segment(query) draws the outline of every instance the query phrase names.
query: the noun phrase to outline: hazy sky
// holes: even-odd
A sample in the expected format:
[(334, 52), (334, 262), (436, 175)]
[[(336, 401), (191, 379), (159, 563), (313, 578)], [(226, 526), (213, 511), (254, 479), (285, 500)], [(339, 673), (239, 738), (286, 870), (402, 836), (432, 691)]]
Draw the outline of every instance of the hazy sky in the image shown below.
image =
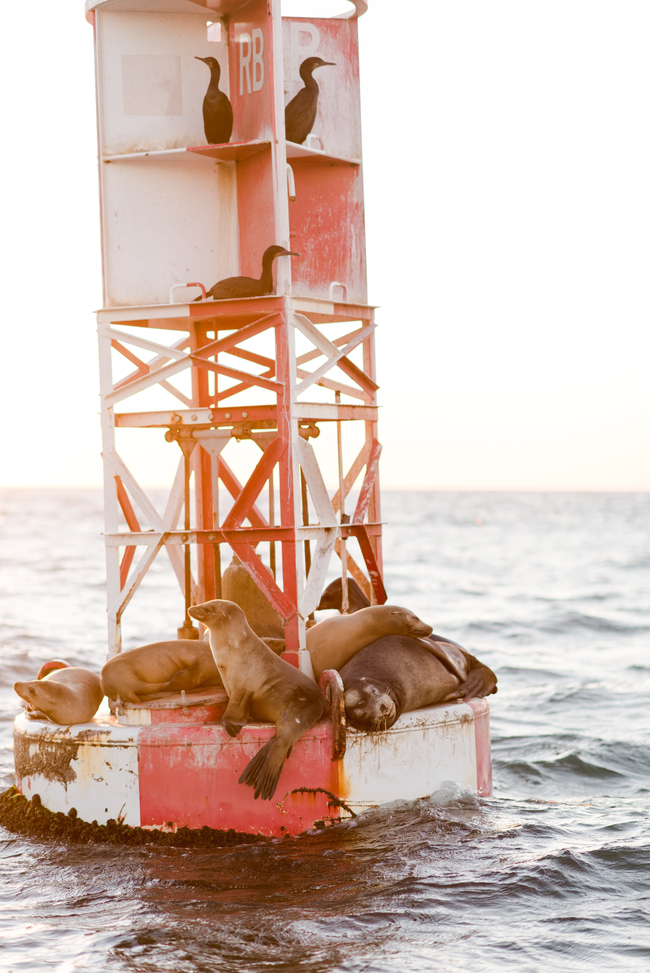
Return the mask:
[[(618, 4), (596, 0), (464, 0), (395, 2), (373, 0), (360, 22), (365, 180), (370, 299), (379, 306), (378, 363), (381, 394), (382, 481), (385, 487), (452, 488), (650, 489), (648, 392), (650, 211), (650, 8), (645, 0)], [(101, 483), (96, 337), (93, 311), (101, 302), (92, 30), (84, 20), (82, 0), (4, 4), (0, 65), (3, 99), (2, 211), (3, 327), (0, 392), (3, 422), (1, 485), (89, 485)], [(291, 11), (315, 15), (314, 4), (292, 0)]]

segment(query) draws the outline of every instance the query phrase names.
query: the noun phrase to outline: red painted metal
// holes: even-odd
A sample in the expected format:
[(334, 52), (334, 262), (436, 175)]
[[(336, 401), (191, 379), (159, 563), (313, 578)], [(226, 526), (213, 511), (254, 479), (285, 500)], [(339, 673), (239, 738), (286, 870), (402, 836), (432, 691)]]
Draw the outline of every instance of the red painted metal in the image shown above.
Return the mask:
[(267, 482), (273, 469), (286, 451), (288, 442), (278, 435), (266, 449), (250, 477), (247, 483), (241, 491), (230, 512), (223, 523), (223, 530), (237, 530), (249, 515), (250, 510)]
[[(238, 781), (248, 763), (262, 746), (274, 736), (275, 726), (268, 724), (248, 724), (232, 739), (221, 725), (159, 725), (143, 728), (140, 732), (138, 749), (141, 821), (142, 826), (166, 828), (171, 821), (174, 827), (209, 827), (269, 835), (297, 834), (313, 826), (315, 819), (339, 819), (340, 808), (328, 806), (328, 793), (340, 794), (339, 763), (331, 759), (332, 734), (330, 721), (322, 720), (297, 741), (283, 768), (275, 795), (271, 801), (254, 800), (254, 790)], [(316, 793), (301, 793), (300, 788), (308, 788)]]
[(370, 456), (367, 462), (366, 471), (352, 520), (353, 525), (362, 523), (366, 515), (371, 500), (373, 487), (378, 473), (379, 461), (382, 449), (382, 447), (377, 440), (373, 439), (371, 449)]
[[(237, 500), (243, 489), (237, 478), (223, 459), (219, 456), (218, 463), (218, 470), (220, 479), (233, 498)], [(268, 522), (255, 505), (253, 504), (247, 512), (247, 516), (253, 526), (260, 527), (269, 527)]]
[[(139, 532), (141, 528), (138, 521), (125, 488), (120, 477), (115, 475), (118, 501), (125, 517), (128, 526), (130, 530)], [(120, 588), (124, 589), (136, 550), (136, 546), (128, 545), (125, 549), (120, 565)]]
[(357, 537), (362, 554), (364, 558), (377, 603), (384, 604), (387, 600), (387, 594), (384, 587), (382, 575), (377, 562), (374, 551), (372, 547), (368, 530), (365, 525), (354, 525), (354, 532)]
[(483, 697), (463, 700), (470, 705), (474, 712), (474, 724), (476, 748), (477, 790), (479, 795), (488, 797), (492, 795), (492, 774), (489, 715), (489, 703)]
[(200, 288), (202, 295), (203, 299), (206, 299), (207, 294), (206, 293), (206, 289), (204, 285), (200, 282), (188, 282), (183, 286), (190, 287), (196, 287)]

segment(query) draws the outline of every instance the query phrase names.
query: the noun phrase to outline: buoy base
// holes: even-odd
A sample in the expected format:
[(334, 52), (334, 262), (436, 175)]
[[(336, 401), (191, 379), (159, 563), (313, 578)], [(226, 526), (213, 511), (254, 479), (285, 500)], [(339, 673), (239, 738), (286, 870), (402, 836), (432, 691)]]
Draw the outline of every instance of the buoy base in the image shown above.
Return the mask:
[(204, 714), (218, 720), (219, 701), (214, 694), (200, 706), (175, 706), (167, 702), (156, 711), (141, 704), (117, 715), (102, 712), (88, 724), (60, 726), (22, 715), (14, 721), (16, 788), (29, 800), (37, 793), (44, 808), (66, 814), (74, 807), (80, 819), (105, 825), (110, 819), (130, 826), (166, 830), (211, 828), (264, 835), (296, 834), (315, 827), (321, 828), (368, 807), (403, 799), (414, 799), (428, 795), (450, 780), (488, 796), (491, 792), (491, 773), (488, 702), (482, 698), (405, 713), (390, 730), (371, 735), (348, 728), (344, 757), (333, 760), (333, 729), (329, 720), (321, 720), (297, 742), (285, 764), (272, 801), (255, 800), (253, 790), (238, 780), (251, 758), (275, 733), (271, 724), (248, 724), (232, 739), (218, 722), (186, 722)]

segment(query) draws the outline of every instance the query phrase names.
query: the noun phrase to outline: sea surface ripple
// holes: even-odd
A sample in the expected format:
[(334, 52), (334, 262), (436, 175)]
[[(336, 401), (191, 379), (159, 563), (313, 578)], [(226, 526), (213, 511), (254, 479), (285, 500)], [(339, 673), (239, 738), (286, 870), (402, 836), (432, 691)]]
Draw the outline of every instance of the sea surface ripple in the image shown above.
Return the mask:
[[(374, 809), (332, 830), (274, 842), (215, 851), (78, 845), (24, 839), (0, 829), (0, 971), (67, 973), (269, 973), (398, 973), (477, 971), (644, 971), (650, 971), (650, 494), (385, 492), (384, 500), (386, 585), (392, 602), (408, 606), (488, 663), (499, 675), (499, 694), (490, 698), (495, 796), (484, 800), (450, 782), (428, 797)], [(56, 655), (99, 670), (105, 653), (105, 603), (100, 490), (2, 490), (0, 494), (0, 788), (13, 784), (12, 723), (18, 710), (13, 681), (33, 677), (42, 662)], [(182, 601), (168, 567), (161, 558), (146, 581), (126, 625), (126, 646), (169, 636), (181, 621)]]

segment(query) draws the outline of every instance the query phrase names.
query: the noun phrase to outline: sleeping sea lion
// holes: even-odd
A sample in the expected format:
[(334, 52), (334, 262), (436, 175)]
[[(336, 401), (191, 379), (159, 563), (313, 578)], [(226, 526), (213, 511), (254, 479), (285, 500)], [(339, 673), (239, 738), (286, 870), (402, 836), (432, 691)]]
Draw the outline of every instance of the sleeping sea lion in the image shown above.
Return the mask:
[(425, 637), (432, 632), (432, 627), (420, 619), (408, 609), (392, 605), (377, 605), (361, 609), (350, 615), (332, 616), (322, 621), (307, 631), (306, 640), (317, 680), (323, 671), (331, 668), (339, 671), (361, 648), (382, 637), (389, 635), (410, 636), (414, 638)]
[(188, 609), (191, 616), (208, 627), (212, 652), (229, 700), (221, 722), (230, 736), (236, 736), (248, 721), (275, 723), (275, 736), (257, 753), (244, 770), (238, 782), (255, 786), (255, 798), (272, 799), (284, 762), (295, 741), (321, 717), (324, 707), (324, 697), (315, 682), (293, 666), (278, 657), (253, 631), (240, 607), (230, 601), (214, 600)]
[(221, 680), (208, 643), (202, 640), (171, 640), (151, 643), (118, 653), (106, 662), (101, 671), (101, 681), (104, 694), (111, 699), (120, 699), (133, 703), (140, 703), (147, 697), (164, 692), (175, 693), (191, 690), (200, 686), (221, 686)]
[(54, 723), (65, 725), (88, 722), (95, 715), (104, 695), (102, 690), (99, 676), (86, 668), (65, 666), (51, 671), (41, 679), (25, 682), (16, 682), (13, 687), (20, 697)]
[[(356, 728), (372, 732), (390, 729), (402, 713), (443, 702), (448, 702), (479, 695), (483, 696), (496, 692), (496, 676), (490, 669), (464, 650), (452, 643), (438, 643), (435, 655), (425, 640), (396, 636), (389, 636), (377, 640), (364, 647), (343, 667), (340, 674), (344, 684), (347, 723)], [(443, 652), (448, 656), (448, 665), (443, 664), (438, 655)]]

